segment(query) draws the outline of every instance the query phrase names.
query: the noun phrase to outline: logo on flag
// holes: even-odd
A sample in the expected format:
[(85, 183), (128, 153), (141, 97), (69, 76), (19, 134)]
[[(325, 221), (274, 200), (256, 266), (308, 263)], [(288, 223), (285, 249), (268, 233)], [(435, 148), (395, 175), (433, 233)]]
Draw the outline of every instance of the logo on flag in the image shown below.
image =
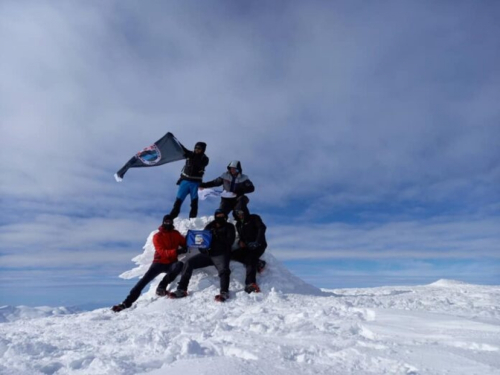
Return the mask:
[(161, 160), (161, 152), (159, 148), (154, 144), (148, 147), (147, 147), (138, 153), (137, 156), (144, 164), (149, 165), (153, 165), (157, 163)]
[(203, 236), (201, 234), (197, 234), (195, 237), (195, 244), (199, 246), (202, 245), (203, 245), (204, 241)]

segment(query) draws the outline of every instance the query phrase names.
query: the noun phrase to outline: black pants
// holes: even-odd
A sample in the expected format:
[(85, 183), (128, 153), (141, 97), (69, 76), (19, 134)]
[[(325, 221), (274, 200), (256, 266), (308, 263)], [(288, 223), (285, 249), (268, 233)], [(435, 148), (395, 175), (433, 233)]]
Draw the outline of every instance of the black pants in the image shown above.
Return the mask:
[[(227, 215), (233, 210), (240, 210), (244, 211), (249, 216), (249, 212), (247, 206), (249, 199), (247, 196), (243, 195), (242, 196), (235, 198), (221, 198), (221, 200), (219, 208), (220, 209)], [(234, 217), (234, 212), (233, 215)]]
[(220, 292), (229, 292), (230, 273), (231, 273), (229, 266), (230, 260), (230, 254), (225, 254), (213, 256), (200, 253), (190, 258), (184, 265), (181, 278), (178, 284), (178, 289), (187, 291), (188, 285), (193, 272), (196, 269), (207, 267), (212, 265), (216, 267), (220, 281)]
[(243, 248), (239, 247), (231, 253), (231, 260), (234, 260), (244, 264), (246, 269), (246, 274), (245, 285), (256, 283), (256, 275), (257, 271), (258, 261), (265, 251), (266, 247), (262, 246), (255, 249), (251, 250), (247, 248)]
[(166, 274), (156, 289), (165, 289), (178, 275), (182, 271), (183, 263), (178, 261), (170, 264), (152, 263), (149, 269), (133, 288), (131, 290), (124, 302), (125, 306), (130, 307), (139, 297), (144, 287), (148, 285), (152, 280), (162, 273), (166, 273)]

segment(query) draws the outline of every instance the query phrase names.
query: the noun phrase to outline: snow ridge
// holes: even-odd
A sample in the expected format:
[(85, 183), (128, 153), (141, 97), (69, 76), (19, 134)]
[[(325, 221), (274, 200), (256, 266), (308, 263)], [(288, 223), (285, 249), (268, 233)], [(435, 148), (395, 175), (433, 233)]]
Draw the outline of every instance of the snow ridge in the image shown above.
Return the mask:
[(440, 279), (430, 284), (429, 285), (429, 286), (438, 287), (453, 287), (460, 286), (471, 285), (464, 282), (456, 280), (446, 279)]
[(39, 307), (19, 306), (7, 306), (0, 306), (0, 323), (16, 321), (17, 320), (25, 320), (45, 317), (57, 315), (66, 315), (75, 313), (80, 311), (76, 308), (66, 307), (53, 307), (43, 306)]

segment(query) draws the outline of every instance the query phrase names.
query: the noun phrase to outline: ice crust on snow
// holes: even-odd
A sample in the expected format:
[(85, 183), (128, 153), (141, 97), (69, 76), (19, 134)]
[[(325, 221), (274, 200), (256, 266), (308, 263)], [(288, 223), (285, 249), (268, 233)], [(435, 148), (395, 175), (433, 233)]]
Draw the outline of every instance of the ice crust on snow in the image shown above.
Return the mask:
[[(264, 256), (269, 266), (258, 279), (263, 291), (257, 294), (248, 294), (243, 291), (243, 266), (232, 263), (231, 298), (225, 303), (214, 302), (213, 297), (218, 290), (218, 276), (208, 268), (197, 272), (193, 277), (189, 297), (177, 300), (154, 297), (152, 288), (140, 298), (133, 307), (116, 314), (107, 309), (71, 314), (43, 308), (29, 318), (25, 308), (23, 316), (14, 309), (9, 312), (12, 319), (5, 319), (0, 325), (0, 375), (40, 374), (147, 374), (151, 375), (170, 374), (336, 374), (467, 375), (471, 374), (496, 375), (500, 374), (500, 287), (472, 285), (448, 280), (440, 280), (429, 285), (321, 290), (306, 283), (292, 274), (272, 256), (271, 247)], [(137, 267), (124, 273), (121, 277), (140, 277), (150, 265), (153, 256), (150, 235), (146, 242), (143, 253), (134, 258)], [(179, 221), (175, 224), (184, 233), (189, 227), (201, 228), (209, 218), (200, 218), (193, 221)], [(117, 302), (125, 297), (117, 295)]]

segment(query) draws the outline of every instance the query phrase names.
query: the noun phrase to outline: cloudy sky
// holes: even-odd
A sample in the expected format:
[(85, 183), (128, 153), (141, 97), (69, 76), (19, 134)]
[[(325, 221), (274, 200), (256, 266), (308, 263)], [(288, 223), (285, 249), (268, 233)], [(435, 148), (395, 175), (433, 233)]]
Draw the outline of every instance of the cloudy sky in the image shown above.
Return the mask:
[[(148, 235), (172, 207), (182, 161), (154, 168), (130, 170), (120, 184), (112, 176), (130, 157), (170, 131), (189, 149), (198, 141), (208, 142), (206, 180), (220, 176), (229, 161), (238, 158), (256, 187), (249, 207), (268, 223), (269, 251), (301, 278), (323, 288), (427, 283), (443, 277), (484, 284), (500, 284), (500, 23), (500, 4), (494, 1), (388, 1), (384, 2), (332, 1), (287, 2), (237, 1), (16, 1), (0, 0), (0, 206), (0, 304), (68, 304), (76, 293), (83, 302), (108, 302), (132, 286), (116, 276), (134, 265), (129, 260), (140, 253)], [(217, 201), (204, 201), (199, 213), (209, 216), (217, 206)], [(186, 217), (188, 202), (184, 204), (180, 217)], [(22, 292), (12, 287), (20, 283), (26, 286)]]

